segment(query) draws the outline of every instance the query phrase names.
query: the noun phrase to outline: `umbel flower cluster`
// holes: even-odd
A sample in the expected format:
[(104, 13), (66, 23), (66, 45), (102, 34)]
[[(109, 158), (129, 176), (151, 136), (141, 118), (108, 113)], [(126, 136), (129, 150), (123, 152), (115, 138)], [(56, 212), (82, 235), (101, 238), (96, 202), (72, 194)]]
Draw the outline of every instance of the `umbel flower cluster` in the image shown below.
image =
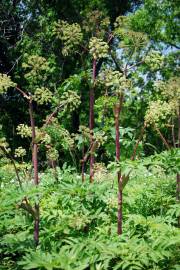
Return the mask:
[(60, 146), (63, 147), (64, 150), (68, 150), (68, 151), (74, 147), (74, 141), (69, 132), (62, 126), (57, 122), (59, 121), (55, 121), (55, 122), (46, 128), (46, 132), (47, 132), (51, 139), (51, 143), (49, 143), (55, 147), (55, 148)]
[(148, 38), (147, 35), (141, 32), (136, 32), (130, 29), (129, 23), (127, 17), (123, 16), (119, 16), (116, 20), (115, 24), (114, 25), (115, 27), (114, 34), (118, 36), (121, 40), (119, 44), (119, 47), (125, 49), (127, 49), (129, 53), (129, 50), (129, 49), (134, 51), (135, 52), (146, 46), (148, 42)]
[(53, 147), (49, 147), (49, 148), (46, 152), (46, 156), (48, 160), (58, 160), (59, 154), (57, 150)]
[(177, 105), (179, 105), (180, 99), (180, 78), (178, 77), (173, 77), (166, 81), (162, 81), (160, 80), (155, 82), (154, 86), (156, 91), (160, 91), (162, 95), (165, 99), (170, 101), (175, 100), (173, 101), (177, 103)]
[(17, 158), (24, 157), (26, 154), (26, 150), (22, 147), (21, 146), (15, 149), (15, 157), (19, 157)]
[(92, 140), (97, 143), (97, 147), (99, 147), (99, 146), (104, 144), (107, 139), (107, 135), (106, 137), (105, 132), (101, 131), (97, 131), (95, 132), (91, 131), (88, 127), (81, 125), (79, 128), (79, 132), (78, 134), (74, 134), (75, 136), (74, 135), (74, 140), (79, 141), (79, 143), (82, 143), (89, 142), (89, 141), (92, 136)]
[(75, 109), (79, 107), (80, 103), (81, 103), (80, 98), (77, 94), (77, 93), (71, 90), (67, 90), (69, 91), (63, 93), (61, 97), (61, 102), (60, 100), (61, 105), (64, 109), (64, 111), (69, 110), (71, 112), (75, 110)]
[[(0, 147), (4, 148), (6, 151), (6, 152), (10, 152), (9, 144), (7, 142), (5, 137), (1, 137), (0, 140)], [(0, 148), (0, 156), (3, 156), (4, 154), (1, 150)]]
[(148, 38), (147, 37), (144, 33), (140, 32), (136, 32), (131, 30), (124, 29), (120, 29), (117, 31), (116, 29), (116, 32), (121, 38), (122, 39), (120, 43), (119, 42), (119, 46), (120, 48), (129, 49), (133, 49), (134, 51), (135, 52), (146, 46), (148, 42)]
[(31, 137), (32, 135), (32, 131), (31, 127), (25, 124), (19, 124), (16, 129), (17, 130), (17, 134), (21, 136), (23, 138)]
[(88, 12), (85, 20), (83, 20), (82, 27), (85, 31), (87, 34), (89, 31), (90, 35), (91, 33), (95, 33), (96, 37), (101, 38), (103, 38), (104, 37), (110, 23), (110, 21), (109, 17), (106, 17), (104, 13), (104, 12), (98, 10), (95, 10)]
[(160, 123), (160, 121), (166, 120), (169, 115), (169, 118), (172, 114), (172, 104), (165, 102), (166, 101), (156, 100), (158, 101), (154, 101), (150, 102), (148, 110), (146, 112), (145, 119), (145, 123), (148, 125), (159, 125)]
[(125, 16), (118, 16), (116, 19), (115, 24), (114, 22), (114, 27), (118, 29), (126, 27), (128, 23), (127, 17)]
[[(36, 126), (36, 143), (46, 144), (50, 144), (51, 142), (51, 137), (41, 128), (37, 128)], [(31, 127), (25, 124), (19, 124), (16, 129), (17, 130), (17, 134), (19, 135), (23, 138), (29, 138), (27, 137), (31, 138), (32, 136), (32, 131)]]
[(40, 105), (46, 104), (50, 102), (51, 102), (53, 96), (51, 91), (47, 88), (43, 87), (39, 88), (36, 88), (34, 95), (31, 97), (33, 97), (33, 101), (34, 100)]
[(108, 48), (109, 50), (108, 44), (101, 39), (100, 38), (92, 37), (90, 40), (89, 45), (90, 53), (93, 57), (93, 59), (97, 59), (107, 57), (108, 55)]
[(99, 146), (104, 144), (107, 140), (107, 136), (106, 136), (104, 131), (97, 131), (96, 133), (95, 131), (93, 138), (94, 136), (94, 140), (98, 143)]
[(99, 82), (104, 85), (106, 86), (104, 87), (110, 88), (115, 91), (116, 95), (118, 95), (125, 91), (130, 89), (131, 85), (131, 84), (130, 80), (126, 79), (126, 78), (123, 73), (122, 73), (118, 71), (114, 71), (110, 69), (107, 69), (100, 73), (99, 78)]
[(62, 53), (65, 57), (66, 56), (70, 54), (75, 51), (75, 50), (80, 44), (82, 42), (83, 36), (80, 25), (76, 23), (70, 24), (68, 22), (61, 20), (60, 20), (56, 23), (53, 31), (56, 36), (62, 41), (63, 45)]
[(25, 60), (22, 64), (22, 68), (26, 71), (26, 74), (24, 76), (30, 84), (38, 84), (43, 80), (44, 82), (47, 78), (47, 77), (46, 73), (50, 72), (51, 68), (50, 69), (49, 63), (46, 58), (42, 57), (43, 56), (34, 55), (28, 56), (30, 55), (25, 55)]
[(10, 87), (16, 87), (16, 84), (13, 82), (12, 81), (10, 77), (11, 76), (9, 76), (6, 74), (4, 74), (0, 73), (0, 94), (1, 94), (5, 93), (8, 89)]
[(154, 71), (159, 70), (161, 67), (162, 69), (162, 67), (164, 63), (164, 58), (163, 54), (162, 56), (160, 52), (153, 50), (151, 50), (145, 58), (145, 64), (150, 67), (151, 70)]
[(82, 134), (83, 137), (89, 139), (90, 139), (91, 133), (91, 131), (88, 127), (81, 125), (79, 127), (79, 133)]
[(179, 111), (180, 99), (180, 78), (176, 77), (173, 77), (167, 81), (162, 81), (160, 80), (155, 82), (154, 87), (157, 92), (160, 92), (161, 100), (150, 102), (148, 110), (146, 113), (145, 120), (148, 124), (163, 124), (167, 118), (174, 115), (178, 115)]

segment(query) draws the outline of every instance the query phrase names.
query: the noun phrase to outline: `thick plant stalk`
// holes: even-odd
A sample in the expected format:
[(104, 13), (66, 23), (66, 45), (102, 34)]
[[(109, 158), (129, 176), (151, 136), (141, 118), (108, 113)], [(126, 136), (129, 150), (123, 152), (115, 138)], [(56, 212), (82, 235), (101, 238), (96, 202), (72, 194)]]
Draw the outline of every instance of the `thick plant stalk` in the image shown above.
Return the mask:
[(172, 119), (172, 124), (171, 129), (172, 137), (173, 147), (176, 148), (176, 141), (175, 137), (174, 124), (173, 117)]
[[(176, 180), (176, 199), (179, 204), (180, 202), (180, 173), (177, 173)], [(180, 215), (178, 218), (178, 222), (177, 220), (178, 224), (178, 227), (180, 227)]]
[(170, 150), (170, 147), (163, 135), (160, 130), (155, 124), (154, 126), (155, 128), (160, 137), (168, 150)]
[[(121, 95), (119, 102), (115, 104), (114, 112), (115, 120), (115, 132), (116, 136), (115, 140), (116, 148), (116, 160), (119, 161), (120, 161), (120, 139), (119, 124), (119, 120), (120, 114), (122, 107), (123, 99), (123, 95)], [(120, 171), (119, 171), (117, 175), (118, 181), (118, 205), (117, 222), (117, 231), (118, 235), (121, 235), (122, 233), (122, 210), (123, 196), (123, 192), (122, 194), (123, 189), (122, 182), (123, 178)]]
[(84, 169), (85, 165), (83, 161), (82, 164), (82, 182), (85, 182), (85, 178)]
[[(176, 184), (176, 196), (177, 202), (179, 202), (180, 204), (180, 172), (177, 173)], [(178, 148), (180, 148), (180, 106), (179, 104), (178, 119)], [(178, 218), (178, 227), (180, 227), (180, 215)]]
[[(39, 184), (38, 171), (38, 148), (36, 140), (35, 124), (33, 114), (33, 108), (32, 101), (30, 98), (29, 103), (29, 110), (30, 118), (32, 133), (32, 160), (34, 171), (34, 184), (37, 186)], [(35, 214), (34, 229), (34, 237), (35, 245), (37, 246), (39, 242), (39, 224), (40, 220), (39, 215), (39, 203), (35, 203), (35, 205), (34, 207), (36, 215)]]
[(179, 106), (178, 119), (178, 146), (180, 149), (180, 104)]
[[(93, 81), (93, 85), (90, 90), (90, 105), (89, 122), (89, 126), (91, 134), (90, 141), (90, 145), (94, 144), (93, 139), (94, 119), (94, 95), (95, 81), (98, 74), (101, 68), (103, 61), (102, 57), (97, 63), (96, 59), (93, 59), (93, 72), (92, 77)], [(90, 155), (90, 182), (93, 182), (94, 180), (94, 163), (95, 161), (94, 152), (91, 152)], [(109, 44), (111, 43), (113, 39), (113, 35), (110, 33), (108, 37), (108, 39), (107, 43)]]
[(51, 166), (53, 170), (54, 177), (57, 183), (58, 183), (58, 174), (56, 166), (56, 161), (55, 160), (51, 160)]
[[(176, 184), (176, 199), (179, 204), (180, 202), (180, 173), (177, 173)], [(177, 224), (178, 222), (178, 227), (180, 227), (180, 215), (178, 218)]]
[(82, 149), (82, 154), (83, 158), (81, 166), (81, 170), (82, 182), (86, 181), (85, 180), (84, 169), (85, 171), (85, 164), (84, 160), (85, 150), (84, 143)]
[[(39, 184), (38, 171), (38, 146), (36, 140), (35, 124), (33, 114), (33, 109), (32, 100), (31, 96), (28, 95), (22, 90), (18, 87), (16, 87), (16, 91), (17, 89), (23, 96), (23, 97), (27, 99), (29, 103), (29, 110), (30, 120), (32, 132), (32, 160), (34, 171), (34, 184), (37, 186)], [(25, 209), (30, 213), (31, 213), (34, 218), (34, 237), (35, 245), (37, 246), (39, 242), (39, 224), (40, 220), (39, 215), (39, 204), (37, 203), (36, 202), (34, 208), (28, 204), (26, 199), (25, 201), (26, 201), (25, 205), (24, 203), (20, 204), (26, 207), (23, 208)], [(48, 118), (49, 122), (54, 115), (54, 114), (52, 114), (50, 120)]]
[(176, 193), (176, 198), (179, 203), (180, 200), (180, 175), (178, 172), (177, 174), (177, 180)]
[[(90, 145), (94, 144), (93, 143), (93, 137), (94, 121), (94, 90), (96, 75), (96, 61), (97, 60), (93, 59), (93, 87), (91, 87), (90, 92), (90, 106), (89, 121), (90, 137)], [(90, 154), (90, 182), (93, 182), (94, 178), (94, 163), (95, 161), (94, 154), (92, 151)]]

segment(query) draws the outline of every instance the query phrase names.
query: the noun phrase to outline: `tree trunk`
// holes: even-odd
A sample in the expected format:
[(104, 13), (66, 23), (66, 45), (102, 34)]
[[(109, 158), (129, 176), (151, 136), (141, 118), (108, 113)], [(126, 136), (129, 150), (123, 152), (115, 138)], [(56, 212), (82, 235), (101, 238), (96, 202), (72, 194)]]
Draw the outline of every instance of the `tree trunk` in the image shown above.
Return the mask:
[[(116, 136), (115, 140), (116, 148), (116, 160), (119, 161), (120, 161), (120, 139), (119, 124), (119, 120), (121, 109), (122, 109), (123, 95), (121, 95), (119, 102), (115, 104), (114, 112), (115, 120), (115, 132)], [(118, 235), (121, 235), (122, 233), (122, 205), (123, 201), (122, 184), (122, 178), (120, 170), (117, 175), (118, 181), (118, 206), (117, 223), (117, 231)]]
[[(33, 114), (33, 109), (32, 100), (30, 100), (29, 103), (29, 110), (30, 118), (32, 133), (32, 160), (34, 171), (34, 184), (37, 186), (39, 184), (38, 171), (38, 148), (36, 140), (35, 124)], [(39, 242), (39, 220), (40, 222), (39, 215), (39, 203), (35, 203), (35, 211), (36, 213), (34, 225), (34, 237), (35, 245), (37, 246)]]
[[(90, 90), (90, 107), (89, 122), (89, 126), (91, 134), (90, 135), (90, 145), (94, 144), (93, 143), (93, 137), (94, 121), (94, 91), (96, 75), (96, 61), (94, 58), (93, 63), (93, 85)], [(90, 182), (93, 182), (94, 178), (94, 163), (95, 159), (94, 157), (94, 153), (91, 152), (90, 155)]]

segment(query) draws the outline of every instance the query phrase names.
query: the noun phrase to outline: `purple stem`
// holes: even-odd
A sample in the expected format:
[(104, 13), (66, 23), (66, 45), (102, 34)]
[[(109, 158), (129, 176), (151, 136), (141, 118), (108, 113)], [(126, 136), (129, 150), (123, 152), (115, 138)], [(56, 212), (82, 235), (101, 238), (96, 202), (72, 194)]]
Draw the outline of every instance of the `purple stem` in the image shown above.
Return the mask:
[[(29, 103), (29, 109), (30, 119), (32, 131), (32, 159), (34, 170), (34, 184), (37, 186), (39, 184), (38, 171), (38, 148), (36, 140), (35, 124), (33, 114), (33, 109), (32, 100), (30, 100)], [(34, 226), (34, 237), (35, 245), (37, 246), (39, 242), (39, 220), (40, 222), (39, 215), (39, 203), (35, 203), (35, 210), (36, 214)]]
[[(89, 126), (91, 134), (90, 139), (90, 145), (93, 144), (93, 137), (94, 121), (94, 91), (96, 75), (96, 59), (93, 59), (93, 87), (91, 87), (90, 92), (90, 107), (89, 122)], [(94, 161), (95, 163), (94, 153), (91, 152), (90, 157), (90, 182), (93, 182), (94, 178)]]
[[(122, 107), (123, 99), (123, 95), (121, 95), (120, 100), (119, 102), (115, 104), (114, 114), (115, 116), (115, 133), (116, 137), (115, 141), (116, 145), (116, 160), (119, 161), (120, 161), (120, 139), (119, 124), (119, 120), (120, 114)], [(121, 172), (119, 171), (117, 175), (118, 181), (118, 206), (117, 223), (117, 231), (118, 235), (121, 235), (122, 233), (122, 202), (123, 204), (122, 183), (123, 177), (121, 176)]]

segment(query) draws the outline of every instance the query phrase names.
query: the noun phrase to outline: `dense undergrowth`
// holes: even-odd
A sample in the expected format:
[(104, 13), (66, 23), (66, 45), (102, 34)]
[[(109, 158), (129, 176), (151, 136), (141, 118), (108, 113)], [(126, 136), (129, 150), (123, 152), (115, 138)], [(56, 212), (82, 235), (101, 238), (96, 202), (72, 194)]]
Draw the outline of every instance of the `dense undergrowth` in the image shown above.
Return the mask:
[[(82, 184), (80, 176), (72, 168), (65, 166), (63, 170), (58, 169), (58, 182), (54, 178), (51, 169), (40, 174), (41, 183), (37, 189), (31, 182), (23, 184), (23, 190), (20, 190), (12, 176), (11, 170), (1, 168), (0, 173), (4, 180), (1, 184), (0, 209), (0, 254), (1, 260), (0, 269), (48, 269), (78, 270), (85, 269), (97, 270), (104, 269), (120, 269), (133, 270), (137, 269), (170, 270), (178, 270), (180, 258), (180, 233), (177, 227), (177, 218), (180, 214), (180, 209), (176, 201), (176, 178), (175, 174), (170, 174), (160, 166), (155, 165), (148, 167), (141, 164), (149, 164), (146, 157), (133, 174), (123, 193), (123, 235), (117, 236), (117, 184), (113, 173), (102, 173), (92, 185), (87, 182)], [(20, 203), (26, 195), (31, 202), (37, 201), (37, 194), (40, 201), (41, 216), (40, 229), (40, 245), (35, 250), (33, 238), (33, 219), (20, 207)], [(151, 160), (162, 161), (166, 153), (161, 155), (161, 159), (152, 157)]]

